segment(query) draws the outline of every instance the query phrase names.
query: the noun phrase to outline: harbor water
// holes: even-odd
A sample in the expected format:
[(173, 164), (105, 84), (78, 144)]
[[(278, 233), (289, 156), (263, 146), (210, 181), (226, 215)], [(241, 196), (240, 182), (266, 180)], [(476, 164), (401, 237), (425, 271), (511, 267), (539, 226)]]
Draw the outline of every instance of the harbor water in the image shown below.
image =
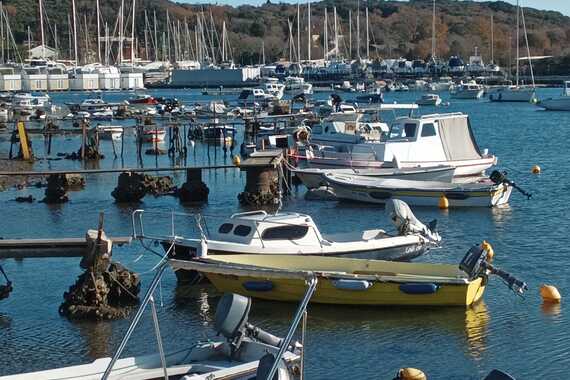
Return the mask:
[[(538, 289), (542, 283), (555, 284), (564, 296), (570, 294), (570, 284), (567, 266), (570, 254), (567, 238), (570, 228), (570, 171), (568, 150), (570, 137), (570, 112), (545, 112), (530, 104), (502, 103), (452, 99), (445, 93), (441, 96), (452, 103), (446, 107), (419, 109), (420, 113), (463, 112), (470, 114), (474, 134), (481, 149), (487, 149), (499, 157), (499, 168), (508, 172), (510, 178), (533, 195), (530, 200), (514, 192), (509, 206), (493, 209), (414, 209), (415, 216), (424, 221), (437, 219), (444, 246), (422, 257), (420, 261), (458, 263), (471, 245), (487, 239), (495, 249), (495, 264), (528, 282), (529, 290), (524, 298), (514, 295), (496, 278), (492, 278), (483, 301), (469, 308), (397, 308), (309, 305), (305, 364), (307, 379), (392, 379), (398, 368), (411, 366), (422, 369), (430, 379), (480, 379), (493, 368), (500, 368), (520, 379), (565, 378), (570, 364), (570, 310), (565, 301), (558, 305), (542, 305)], [(72, 322), (59, 315), (58, 308), (65, 292), (81, 272), (78, 258), (5, 260), (1, 263), (15, 286), (10, 298), (0, 302), (0, 375), (86, 363), (113, 354), (129, 324), (129, 320), (106, 322)], [(236, 195), (243, 190), (246, 175), (235, 169), (205, 171), (202, 178), (210, 190), (209, 202), (201, 206), (182, 206), (175, 197), (145, 197), (141, 204), (126, 206), (115, 204), (110, 194), (117, 183), (117, 173), (86, 176), (85, 190), (69, 193), (70, 202), (60, 205), (16, 203), (14, 197), (31, 195), (37, 199), (43, 198), (44, 189), (31, 187), (0, 192), (1, 217), (0, 238), (78, 237), (97, 225), (98, 212), (105, 211), (105, 231), (112, 237), (131, 234), (131, 212), (138, 208), (156, 211), (201, 212), (214, 218), (241, 211)], [(197, 340), (214, 337), (213, 318), (219, 294), (210, 286), (177, 287), (174, 273), (168, 273), (162, 281), (157, 298), (162, 335), (166, 350), (194, 344)], [(374, 228), (393, 230), (381, 206), (346, 203), (306, 201), (302, 185), (283, 203), (283, 210), (309, 213), (323, 231), (332, 232)], [(292, 304), (254, 300), (250, 321), (274, 334), (284, 334), (297, 305)], [(143, 291), (153, 275), (151, 270), (159, 258), (135, 243), (128, 247), (114, 247), (114, 259), (142, 275)], [(243, 128), (232, 151), (199, 143), (188, 152), (187, 165), (232, 164), (231, 155), (239, 152)], [(151, 316), (147, 312), (123, 356), (157, 351)], [(114, 159), (110, 141), (101, 142), (106, 158), (88, 168), (133, 167), (137, 165), (134, 138), (130, 135), (125, 142), (124, 160)], [(149, 92), (155, 96), (175, 97), (184, 102), (213, 99), (195, 90), (159, 90)], [(78, 151), (80, 136), (54, 136), (52, 153)], [(34, 165), (35, 170), (81, 168), (81, 161), (41, 160)], [(54, 103), (76, 102), (93, 95), (77, 93), (53, 94)], [(386, 94), (386, 101), (411, 102), (420, 97), (420, 92)], [(170, 166), (169, 157), (144, 156), (144, 167)], [(46, 157), (43, 137), (32, 138), (36, 156)], [(9, 149), (9, 134), (0, 134), (0, 155), (5, 158)], [(170, 227), (169, 218), (155, 218), (152, 226), (167, 232)], [(103, 95), (108, 102), (122, 101), (133, 94), (114, 93)], [(177, 224), (177, 233), (182, 234), (192, 224), (190, 218)], [(540, 89), (539, 97), (555, 96), (560, 90)], [(185, 182), (183, 171), (172, 174), (177, 184)], [(535, 163), (543, 169), (540, 175), (531, 175), (530, 170)]]

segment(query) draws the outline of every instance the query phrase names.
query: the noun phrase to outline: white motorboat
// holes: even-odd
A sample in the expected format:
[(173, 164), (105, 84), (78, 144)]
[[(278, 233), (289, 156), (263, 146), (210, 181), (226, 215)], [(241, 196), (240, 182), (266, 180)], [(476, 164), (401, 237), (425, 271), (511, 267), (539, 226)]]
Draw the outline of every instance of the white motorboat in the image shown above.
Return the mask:
[(44, 111), (50, 109), (52, 104), (49, 95), (45, 94), (21, 93), (17, 93), (13, 95), (11, 102), (13, 111), (23, 112), (33, 112), (37, 110)]
[(296, 77), (290, 76), (285, 78), (285, 91), (292, 94), (296, 95), (301, 94), (309, 95), (313, 94), (313, 85), (305, 81), (303, 77)]
[(544, 110), (559, 111), (570, 111), (570, 81), (564, 81), (564, 89), (561, 95), (562, 96), (541, 100), (537, 102), (537, 106), (546, 109)]
[(239, 94), (238, 99), (238, 104), (246, 106), (255, 104), (256, 103), (262, 103), (270, 101), (274, 97), (271, 95), (266, 93), (263, 89), (257, 88), (251, 89), (245, 89)]
[(100, 138), (103, 140), (107, 140), (120, 141), (124, 133), (124, 128), (120, 126), (102, 125), (98, 125), (97, 128), (100, 134)]
[(441, 105), (442, 101), (438, 94), (429, 94), (425, 94), (421, 96), (421, 98), (416, 101), (416, 104), (423, 106), (437, 106)]
[(462, 82), (458, 85), (454, 86), (450, 89), (450, 93), (453, 98), (458, 99), (475, 99), (473, 100), (480, 99), (483, 95), (484, 91), (484, 87), (482, 85), (478, 84), (474, 81), (470, 81), (467, 83)]
[(446, 199), (449, 207), (493, 207), (508, 203), (513, 187), (504, 182), (496, 183), (487, 178), (471, 183), (450, 183), (431, 181), (413, 181), (397, 179), (385, 179), (370, 177), (351, 175), (324, 173), (325, 179), (337, 198), (347, 200), (371, 203), (384, 204), (392, 199), (399, 199), (413, 206), (428, 206), (439, 207), (442, 197)]
[(536, 90), (534, 86), (529, 86), (516, 85), (512, 86), (503, 86), (495, 88), (489, 94), (489, 100), (495, 102), (527, 102), (534, 103), (536, 100)]
[(278, 100), (282, 99), (283, 95), (284, 95), (285, 85), (280, 83), (266, 82), (268, 83), (264, 83), (263, 89), (266, 94), (270, 95), (273, 100)]
[[(251, 299), (235, 294), (226, 293), (217, 305), (214, 326), (219, 335), (211, 339), (205, 339), (190, 347), (185, 347), (169, 352), (163, 352), (162, 340), (159, 344), (159, 353), (155, 354), (118, 359), (132, 333), (130, 328), (113, 358), (101, 358), (87, 364), (27, 373), (1, 376), (0, 380), (99, 380), (103, 379), (114, 380), (154, 380), (166, 378), (184, 380), (242, 380), (256, 377), (261, 378), (270, 371), (274, 370), (276, 374), (272, 379), (291, 380), (296, 378), (295, 373), (298, 367), (302, 345), (297, 342), (291, 342), (290, 338), (279, 338), (262, 330), (248, 322), (248, 317), (251, 307)], [(156, 288), (163, 269), (154, 278), (151, 287), (131, 324), (132, 330), (136, 326), (146, 305), (151, 301), (149, 296)], [(155, 330), (158, 325), (158, 317), (154, 310)], [(312, 292), (307, 291), (303, 301), (312, 296)], [(298, 325), (295, 318), (290, 330)], [(304, 301), (299, 308), (304, 311), (306, 307)], [(286, 350), (279, 347), (287, 342)], [(280, 358), (271, 361), (269, 356)], [(220, 333), (226, 340), (219, 339)], [(160, 333), (156, 330), (159, 341)]]
[(411, 229), (399, 228), (400, 224), (405, 218), (391, 221), (400, 229), (393, 235), (382, 229), (364, 230), (330, 234), (322, 233), (309, 215), (291, 212), (279, 212), (271, 215), (261, 210), (234, 214), (214, 227), (209, 227), (202, 237), (193, 238), (180, 236), (180, 231), (176, 236), (162, 240), (163, 247), (167, 249), (174, 243), (174, 258), (189, 259), (195, 256), (200, 256), (203, 244), (207, 245), (207, 255), (228, 254), (298, 255), (338, 256), (368, 259), (399, 260), (408, 260), (418, 256), (438, 245), (441, 239), (438, 233), (421, 224)]
[(315, 168), (295, 169), (294, 173), (303, 183), (308, 189), (317, 188), (326, 184), (326, 180), (324, 176), (325, 173), (338, 174), (355, 175), (380, 178), (402, 179), (420, 181), (428, 181), (451, 182), (454, 176), (455, 168), (447, 166), (433, 166), (435, 167), (401, 168), (386, 168), (364, 169), (349, 168), (343, 169), (327, 169)]
[(388, 140), (381, 142), (373, 142), (353, 145), (350, 152), (341, 152), (324, 149), (317, 152), (313, 151), (307, 158), (310, 166), (325, 168), (375, 168), (396, 167), (400, 168), (411, 167), (451, 166), (456, 168), (455, 176), (467, 176), (478, 175), (497, 163), (497, 158), (485, 150), (481, 152), (474, 138), (467, 115), (460, 113), (426, 115), (418, 118), (406, 117), (399, 117), (392, 123)]
[(162, 142), (165, 140), (166, 134), (166, 130), (157, 128), (148, 128), (150, 129), (145, 129), (143, 130), (141, 138), (142, 138), (143, 142)]
[(387, 123), (381, 122), (364, 122), (334, 121), (326, 119), (320, 124), (311, 126), (310, 142), (321, 145), (342, 146), (349, 144), (357, 144), (369, 141), (380, 141), (382, 137), (387, 135), (390, 129)]

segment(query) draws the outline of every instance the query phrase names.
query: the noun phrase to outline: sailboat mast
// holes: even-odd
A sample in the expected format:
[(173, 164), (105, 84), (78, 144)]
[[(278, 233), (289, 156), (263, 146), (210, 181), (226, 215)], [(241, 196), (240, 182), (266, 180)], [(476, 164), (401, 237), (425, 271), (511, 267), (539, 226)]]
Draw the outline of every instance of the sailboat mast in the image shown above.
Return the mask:
[(298, 0), (297, 7), (297, 60), (299, 64), (301, 61), (301, 54), (300, 25), (300, 3)]
[(131, 66), (134, 66), (135, 54), (135, 18), (136, 4), (136, 0), (133, 0), (132, 5), (132, 17), (131, 38)]
[(491, 14), (491, 63), (494, 64), (494, 27), (493, 14)]
[(101, 50), (100, 21), (100, 7), (99, 0), (97, 0), (96, 3), (97, 24), (97, 46), (98, 62), (100, 63), (102, 62), (101, 55)]
[(311, 60), (311, 48), (312, 42), (311, 21), (311, 15), (310, 0), (308, 0), (307, 3), (307, 31), (308, 36), (307, 53), (307, 58), (310, 63)]
[(1, 60), (3, 64), (5, 62), (4, 49), (4, 15), (3, 4), (1, 0), (0, 3), (0, 38)]
[(146, 8), (145, 10), (144, 8), (145, 26), (144, 30), (145, 50), (146, 60), (149, 61), (149, 54), (148, 35), (149, 29), (148, 20), (148, 16)]
[(435, 59), (436, 53), (436, 26), (436, 20), (435, 15), (436, 13), (435, 0), (433, 0), (432, 20), (432, 43), (431, 52), (432, 60)]
[(170, 18), (168, 10), (167, 9), (166, 15), (167, 23), (167, 44), (168, 42), (167, 49), (167, 59), (170, 63), (171, 62), (170, 43)]
[(86, 14), (84, 14), (85, 38), (85, 50), (84, 63), (88, 63), (89, 42), (89, 40)]
[(57, 24), (55, 24), (54, 27), (54, 46), (56, 53), (56, 59), (60, 58), (59, 57), (59, 48), (58, 37), (58, 33)]
[(338, 29), (337, 16), (336, 7), (333, 8), (334, 16), (334, 35), (335, 41), (334, 39), (335, 52), (335, 56), (338, 56), (338, 50), (339, 52), (338, 45)]
[(41, 42), (42, 46), (42, 59), (45, 59), (45, 38), (44, 34), (43, 15), (43, 11), (42, 0), (39, 0), (40, 23)]
[(360, 61), (360, 55), (361, 51), (360, 40), (360, 1), (358, 1), (357, 4), (357, 13), (356, 22), (357, 46), (357, 57)]
[(153, 20), (154, 26), (153, 24), (154, 30), (154, 45), (155, 53), (154, 57), (155, 61), (158, 61), (159, 60), (158, 51), (159, 53), (158, 43), (157, 24), (156, 14), (156, 10), (154, 10), (153, 15)]
[(323, 55), (325, 62), (328, 58), (328, 19), (327, 8), (325, 8), (324, 23), (324, 39), (323, 43), (324, 53)]
[(122, 0), (121, 5), (120, 11), (119, 28), (119, 64), (122, 64), (123, 56), (123, 47), (124, 19), (124, 0)]
[(76, 8), (75, 4), (75, 0), (72, 0), (73, 23), (73, 28), (74, 46), (74, 50), (75, 66), (77, 66), (79, 62), (78, 61), (78, 52), (77, 35)]
[(352, 59), (352, 12), (349, 8), (349, 59)]
[(517, 61), (516, 65), (517, 65), (516, 77), (516, 81), (517, 87), (519, 84), (519, 41), (520, 35), (519, 37), (520, 19), (520, 14), (519, 1), (517, 0)]
[(368, 7), (366, 7), (366, 50), (366, 56), (368, 61), (370, 58), (370, 49), (369, 51), (370, 46), (369, 27), (369, 16)]
[(30, 27), (28, 26), (27, 25), (28, 42), (28, 59), (31, 59), (31, 36)]

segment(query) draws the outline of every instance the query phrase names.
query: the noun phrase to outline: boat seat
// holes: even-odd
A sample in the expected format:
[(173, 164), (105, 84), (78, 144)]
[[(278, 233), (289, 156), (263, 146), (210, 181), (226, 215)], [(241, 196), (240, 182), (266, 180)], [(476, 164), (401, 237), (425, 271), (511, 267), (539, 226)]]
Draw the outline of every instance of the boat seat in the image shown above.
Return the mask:
[(372, 230), (368, 230), (364, 231), (362, 235), (362, 239), (366, 241), (382, 238), (386, 236), (386, 234), (385, 230), (379, 229), (374, 229)]

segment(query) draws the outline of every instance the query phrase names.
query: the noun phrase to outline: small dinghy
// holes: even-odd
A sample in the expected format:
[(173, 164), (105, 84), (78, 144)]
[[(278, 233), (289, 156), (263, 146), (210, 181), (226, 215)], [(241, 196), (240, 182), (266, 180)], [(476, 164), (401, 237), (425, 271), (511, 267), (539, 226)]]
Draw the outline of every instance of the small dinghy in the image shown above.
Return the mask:
[(145, 129), (142, 134), (142, 140), (145, 142), (163, 142), (165, 139), (166, 135), (166, 131), (163, 129), (154, 128), (152, 129)]
[(295, 169), (294, 173), (303, 183), (309, 189), (317, 188), (327, 184), (324, 174), (328, 173), (333, 174), (354, 175), (377, 178), (406, 179), (404, 180), (427, 181), (451, 182), (454, 176), (455, 168), (450, 166), (445, 166), (441, 166), (408, 168), (381, 168), (359, 169), (355, 168), (337, 169), (327, 169), (315, 168)]
[(171, 260), (171, 264), (174, 269), (194, 270), (203, 273), (219, 291), (229, 291), (262, 299), (282, 301), (295, 301), (301, 298), (305, 287), (303, 275), (317, 275), (318, 284), (311, 302), (330, 304), (363, 305), (465, 306), (469, 306), (482, 298), (490, 276), (495, 275), (504, 280), (508, 287), (518, 294), (522, 294), (527, 288), (526, 284), (507, 273), (494, 267), (487, 261), (488, 247), (477, 245), (469, 250), (459, 265), (395, 262), (375, 260), (359, 260), (347, 258), (316, 257), (307, 257), (284, 255), (231, 255), (213, 256), (192, 260)]
[(447, 207), (493, 207), (508, 203), (513, 187), (513, 183), (505, 178), (498, 178), (494, 171), (490, 178), (483, 178), (476, 182), (460, 183), (449, 183), (430, 181), (415, 181), (395, 179), (382, 179), (353, 175), (325, 174), (325, 179), (335, 194), (339, 199), (371, 203), (383, 204), (394, 198), (400, 199), (412, 206), (427, 206), (440, 207), (442, 200), (447, 203)]
[(103, 140), (107, 140), (120, 141), (122, 136), (123, 136), (124, 131), (123, 127), (119, 126), (98, 126), (97, 129), (98, 129), (100, 134), (100, 138)]
[[(1, 376), (0, 380), (155, 380), (161, 379), (198, 380), (240, 380), (254, 378), (261, 378), (272, 370), (276, 374), (272, 379), (285, 380), (294, 379), (299, 370), (301, 344), (286, 338), (279, 338), (249, 323), (248, 319), (252, 301), (246, 297), (235, 294), (224, 294), (217, 306), (214, 324), (218, 337), (199, 342), (188, 348), (183, 348), (170, 352), (162, 352), (162, 341), (157, 354), (117, 359), (124, 347), (122, 344), (113, 358), (100, 358), (89, 364), (14, 375)], [(294, 331), (297, 326), (295, 320), (289, 329)], [(135, 326), (138, 321), (136, 316), (131, 325)], [(312, 293), (307, 292), (304, 298), (310, 298)], [(128, 331), (123, 343), (130, 337)], [(226, 340), (220, 340), (219, 335), (223, 336)], [(304, 299), (302, 293), (300, 299)], [(284, 348), (279, 346), (285, 344)]]

